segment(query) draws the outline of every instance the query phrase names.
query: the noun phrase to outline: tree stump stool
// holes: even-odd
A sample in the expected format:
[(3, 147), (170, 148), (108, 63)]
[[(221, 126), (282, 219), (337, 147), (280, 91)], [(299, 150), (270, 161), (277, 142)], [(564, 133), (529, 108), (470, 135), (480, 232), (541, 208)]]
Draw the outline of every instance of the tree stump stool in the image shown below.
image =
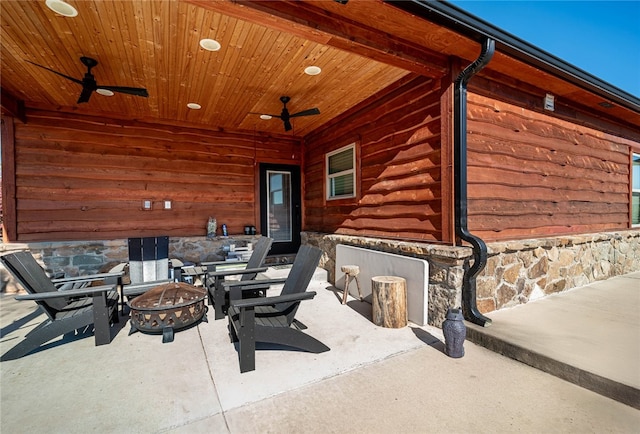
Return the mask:
[(355, 279), (357, 287), (359, 296), (362, 302), (363, 298), (358, 278), (359, 271), (359, 267), (355, 265), (345, 265), (341, 267), (341, 271), (345, 274), (345, 287), (344, 285), (342, 304), (346, 304), (347, 297), (349, 292), (348, 287), (351, 279)]
[(374, 324), (384, 327), (391, 328), (400, 328), (407, 326), (407, 296), (406, 281), (404, 278), (395, 276), (376, 276), (372, 278), (372, 315)]

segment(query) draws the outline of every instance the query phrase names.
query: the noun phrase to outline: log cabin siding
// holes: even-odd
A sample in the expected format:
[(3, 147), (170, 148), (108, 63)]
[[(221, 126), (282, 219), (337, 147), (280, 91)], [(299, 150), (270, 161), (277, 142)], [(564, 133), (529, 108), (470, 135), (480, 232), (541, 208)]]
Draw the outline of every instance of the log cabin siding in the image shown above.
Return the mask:
[[(441, 130), (440, 101), (442, 90), (440, 81), (417, 77), (385, 95), (379, 96), (368, 105), (343, 117), (341, 121), (305, 138), (305, 230), (338, 234), (433, 241), (442, 241), (443, 234), (442, 199)], [(357, 193), (355, 199), (326, 200), (325, 154), (354, 142), (356, 143), (357, 159)]]
[(469, 228), (476, 235), (488, 241), (542, 237), (552, 235), (611, 231), (629, 228), (630, 148), (635, 145), (632, 141), (559, 119), (555, 117), (471, 93), (468, 98), (468, 204)]
[[(294, 139), (151, 124), (85, 117), (54, 112), (31, 111), (26, 124), (16, 122), (15, 137), (17, 241), (109, 239), (151, 235), (188, 236), (205, 235), (208, 216), (216, 217), (219, 225), (226, 223), (231, 234), (241, 234), (245, 225), (258, 225), (256, 171), (258, 162), (285, 162), (289, 164), (300, 164), (300, 143)], [(141, 210), (144, 199), (153, 200), (153, 210)], [(172, 200), (172, 210), (162, 210), (163, 200)]]

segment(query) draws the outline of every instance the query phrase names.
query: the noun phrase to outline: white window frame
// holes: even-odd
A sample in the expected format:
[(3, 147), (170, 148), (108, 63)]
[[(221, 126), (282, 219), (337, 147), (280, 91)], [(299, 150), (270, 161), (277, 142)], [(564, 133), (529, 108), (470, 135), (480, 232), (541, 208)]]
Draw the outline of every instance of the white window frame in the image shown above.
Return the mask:
[[(356, 142), (330, 152), (326, 154), (325, 162), (326, 190), (326, 200), (336, 200), (356, 197), (357, 176), (356, 169)], [(350, 149), (352, 150), (352, 161), (351, 168), (346, 170), (331, 174), (329, 172), (329, 162), (331, 157), (346, 151)], [(333, 180), (338, 177), (347, 175), (352, 174), (353, 185), (352, 194), (338, 195), (333, 194)]]
[[(631, 207), (631, 211), (633, 214), (633, 195), (640, 195), (640, 188), (634, 188), (634, 181), (637, 182), (640, 180), (634, 179), (634, 163), (636, 160), (640, 160), (640, 153), (633, 152), (632, 155), (631, 179), (632, 200)], [(631, 226), (635, 228), (636, 227), (640, 227), (640, 223), (633, 224), (633, 215), (631, 215)]]

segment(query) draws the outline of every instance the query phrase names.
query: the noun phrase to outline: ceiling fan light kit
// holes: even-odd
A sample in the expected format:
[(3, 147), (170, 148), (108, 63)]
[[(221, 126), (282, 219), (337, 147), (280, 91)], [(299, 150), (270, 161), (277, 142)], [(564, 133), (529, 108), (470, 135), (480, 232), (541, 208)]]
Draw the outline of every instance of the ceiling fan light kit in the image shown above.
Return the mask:
[(109, 97), (114, 96), (114, 92), (111, 91), (107, 89), (99, 88), (95, 92), (103, 96), (107, 96)]
[(45, 5), (50, 9), (56, 13), (66, 17), (74, 17), (78, 15), (77, 11), (74, 7), (67, 3), (61, 0), (46, 0)]

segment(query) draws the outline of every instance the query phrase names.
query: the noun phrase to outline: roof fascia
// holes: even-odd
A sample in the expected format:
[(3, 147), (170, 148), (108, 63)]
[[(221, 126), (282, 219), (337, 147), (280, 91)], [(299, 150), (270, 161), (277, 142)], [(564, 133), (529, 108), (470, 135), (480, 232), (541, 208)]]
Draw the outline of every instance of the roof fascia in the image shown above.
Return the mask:
[(509, 56), (561, 78), (571, 83), (631, 110), (640, 112), (640, 98), (618, 88), (515, 36), (445, 1), (415, 0), (383, 0), (400, 9), (432, 22), (437, 23), (480, 43), (487, 37), (496, 40), (496, 49)]

